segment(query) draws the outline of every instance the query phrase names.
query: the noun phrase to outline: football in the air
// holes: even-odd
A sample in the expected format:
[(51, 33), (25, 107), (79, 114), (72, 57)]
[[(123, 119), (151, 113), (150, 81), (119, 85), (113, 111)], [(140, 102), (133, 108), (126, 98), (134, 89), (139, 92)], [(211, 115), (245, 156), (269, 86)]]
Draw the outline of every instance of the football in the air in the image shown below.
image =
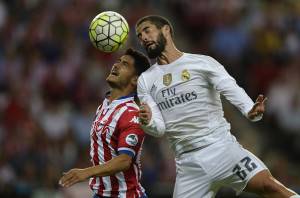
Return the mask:
[(94, 46), (95, 47), (100, 50), (108, 53), (113, 52), (117, 50), (124, 45), (127, 39), (129, 31), (129, 27), (127, 22), (125, 18), (123, 16), (116, 12), (110, 11), (104, 11), (106, 12), (102, 12), (95, 17), (91, 22), (89, 29), (89, 37), (91, 41)]

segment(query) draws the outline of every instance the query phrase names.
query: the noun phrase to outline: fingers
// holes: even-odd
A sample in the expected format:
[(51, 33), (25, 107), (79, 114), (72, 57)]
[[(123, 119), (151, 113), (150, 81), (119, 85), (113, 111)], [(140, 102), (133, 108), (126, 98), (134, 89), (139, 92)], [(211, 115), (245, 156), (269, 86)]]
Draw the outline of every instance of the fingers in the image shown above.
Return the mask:
[(64, 171), (63, 176), (59, 181), (59, 184), (63, 187), (69, 187), (78, 182), (79, 180), (78, 175), (75, 173), (71, 171), (70, 171), (66, 173)]
[(256, 118), (254, 117), (262, 116), (265, 111), (265, 104), (267, 100), (267, 97), (264, 97), (264, 95), (260, 94), (257, 98), (255, 103), (253, 107), (248, 114), (248, 117), (251, 119)]
[(260, 103), (265, 104), (265, 102), (269, 99), (267, 97), (263, 97), (265, 96), (261, 94), (257, 97), (256, 102), (256, 103)]
[(253, 108), (253, 110), (258, 112), (258, 114), (263, 113), (264, 113), (265, 109), (265, 104), (268, 99), (267, 97), (264, 97), (261, 93), (257, 98)]
[(265, 110), (265, 104), (268, 99), (267, 97), (264, 97), (261, 93), (256, 100), (255, 106), (256, 108), (259, 113), (263, 113)]
[(260, 103), (264, 101), (264, 96), (261, 94), (257, 97), (256, 102), (256, 103)]
[(144, 103), (141, 103), (139, 114), (139, 120), (142, 125), (148, 125), (151, 119), (151, 115), (152, 115), (150, 107), (149, 108), (148, 104)]
[(265, 104), (268, 99), (269, 98), (265, 97), (262, 103), (265, 105)]
[(141, 103), (140, 107), (139, 116), (139, 117), (141, 124), (146, 125), (149, 123), (150, 117), (150, 107), (145, 103)]
[(66, 180), (60, 182), (59, 184), (63, 187), (69, 187), (76, 183), (77, 183), (78, 179), (77, 181), (76, 177), (71, 177)]
[(145, 103), (141, 103), (140, 107), (140, 111), (149, 111), (150, 110), (150, 106), (149, 108), (148, 104)]
[(148, 124), (150, 119), (149, 118), (149, 114), (145, 113), (141, 113), (140, 111), (139, 115), (139, 119), (141, 123), (141, 124), (146, 125)]
[(143, 103), (140, 107), (140, 109), (139, 114), (140, 118), (145, 119), (149, 116), (147, 116), (149, 113), (149, 108), (144, 104)]

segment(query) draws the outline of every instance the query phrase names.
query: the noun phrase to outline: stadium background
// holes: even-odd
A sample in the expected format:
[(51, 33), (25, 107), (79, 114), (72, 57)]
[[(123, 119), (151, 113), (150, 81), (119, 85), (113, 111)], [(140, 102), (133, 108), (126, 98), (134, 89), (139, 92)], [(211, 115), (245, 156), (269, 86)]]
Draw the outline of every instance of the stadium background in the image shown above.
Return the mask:
[[(98, 0), (1, 0), (0, 6), (0, 197), (35, 198), (89, 197), (91, 193), (86, 182), (64, 190), (58, 186), (58, 181), (63, 171), (75, 167), (83, 168), (90, 165), (89, 158), (89, 130), (94, 113), (108, 88), (105, 82), (105, 77), (118, 54), (103, 54), (93, 48), (89, 41), (87, 32), (90, 20), (98, 13), (105, 10), (112, 10), (121, 13), (129, 22), (131, 30), (127, 46), (131, 45), (139, 49), (135, 39), (134, 25), (139, 17), (149, 14), (157, 14), (165, 16), (175, 24), (175, 40), (179, 48), (184, 51), (211, 55), (221, 62), (254, 100), (260, 92), (268, 96), (267, 113), (261, 123), (249, 123), (233, 106), (224, 103), (226, 117), (232, 124), (232, 131), (243, 145), (252, 151), (263, 160), (278, 179), (300, 193), (300, 24), (300, 1), (294, 0), (251, 1), (243, 0), (170, 0), (166, 1), (154, 0)], [(143, 184), (150, 197), (171, 197), (175, 174), (173, 156), (165, 140), (147, 137), (143, 151)], [(233, 191), (225, 188), (216, 197), (234, 197)], [(254, 195), (244, 193), (240, 197), (254, 198)]]

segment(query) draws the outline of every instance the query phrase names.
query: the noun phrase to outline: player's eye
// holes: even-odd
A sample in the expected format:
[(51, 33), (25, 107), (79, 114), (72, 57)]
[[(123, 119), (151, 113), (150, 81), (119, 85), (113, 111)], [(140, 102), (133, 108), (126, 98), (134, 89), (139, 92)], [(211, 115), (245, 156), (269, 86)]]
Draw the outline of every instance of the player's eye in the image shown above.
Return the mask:
[(140, 41), (142, 38), (141, 32), (140, 34), (139, 32), (137, 36)]
[(128, 66), (128, 62), (124, 61), (123, 60), (123, 65), (126, 66)]
[(148, 27), (144, 29), (144, 31), (147, 35), (150, 31), (150, 28)]

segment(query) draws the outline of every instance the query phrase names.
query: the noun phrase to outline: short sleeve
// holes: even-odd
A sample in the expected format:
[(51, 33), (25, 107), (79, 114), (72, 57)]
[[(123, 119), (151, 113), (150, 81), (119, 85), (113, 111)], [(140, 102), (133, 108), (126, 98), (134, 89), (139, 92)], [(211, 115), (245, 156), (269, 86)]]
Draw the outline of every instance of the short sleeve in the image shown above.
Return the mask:
[(138, 116), (138, 112), (137, 110), (133, 108), (128, 108), (122, 115), (119, 120), (119, 128), (120, 134), (118, 140), (118, 152), (119, 154), (123, 153), (128, 155), (132, 157), (135, 157), (141, 147), (145, 137), (145, 133), (144, 132), (141, 128), (139, 124)]

